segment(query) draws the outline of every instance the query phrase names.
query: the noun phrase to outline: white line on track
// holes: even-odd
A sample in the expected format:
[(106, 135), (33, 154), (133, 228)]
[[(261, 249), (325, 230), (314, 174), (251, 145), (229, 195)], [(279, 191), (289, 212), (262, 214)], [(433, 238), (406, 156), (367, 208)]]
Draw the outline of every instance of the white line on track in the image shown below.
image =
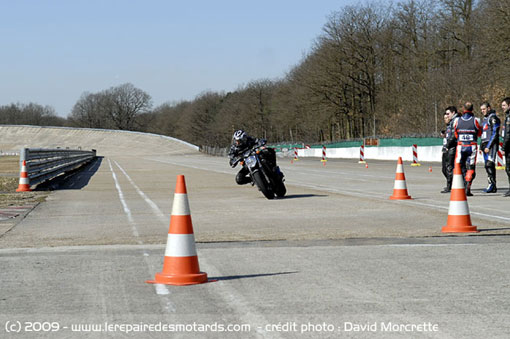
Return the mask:
[[(335, 193), (352, 195), (370, 198), (374, 198), (388, 200), (388, 196), (373, 192), (368, 194), (365, 192), (353, 190), (342, 189), (338, 189), (317, 185), (306, 183), (298, 183), (292, 182), (293, 185), (305, 187), (320, 190), (327, 191)], [(394, 203), (399, 203), (413, 205), (418, 205), (428, 207), (433, 209), (448, 210), (450, 205), (445, 206), (428, 203), (421, 202), (414, 200), (403, 200), (399, 201), (394, 201)], [(475, 215), (489, 219), (493, 219), (502, 220), (510, 222), (510, 218), (501, 216), (485, 214), (486, 213), (477, 212), (470, 208), (470, 214)]]
[[(503, 220), (509, 222), (510, 222), (510, 218), (501, 216), (485, 214), (486, 213), (477, 212), (473, 211), (471, 207), (470, 209), (470, 213), (471, 215), (475, 215), (489, 219), (494, 219)], [(406, 201), (402, 200), (401, 203), (404, 203), (416, 205), (420, 205), (433, 208), (440, 209), (448, 210), (450, 206), (441, 206), (433, 204), (425, 203), (409, 200)]]
[[(132, 214), (126, 202), (121, 188), (116, 175), (111, 164), (110, 158), (108, 160), (109, 165), (115, 184), (116, 188), (118, 192), (120, 201), (127, 216), (129, 224), (131, 225), (133, 231), (133, 235), (137, 238), (137, 243), (141, 245), (144, 244), (139, 237), (139, 233), (137, 229), (136, 224), (132, 216)], [(162, 305), (165, 311), (172, 312), (176, 311), (175, 307), (167, 296), (171, 293), (166, 286), (161, 284), (154, 284), (155, 289), (157, 294), (164, 297), (164, 303)], [(143, 254), (144, 260), (148, 266), (150, 274), (154, 274), (155, 270), (152, 264), (148, 261), (149, 254), (144, 250)], [(130, 182), (134, 185), (134, 184), (129, 177)], [(114, 161), (117, 165), (117, 166), (121, 167)]]
[[(356, 179), (360, 180), (359, 177), (363, 177), (381, 179), (394, 179), (395, 176), (380, 175), (370, 174), (357, 173), (356, 176), (349, 172), (339, 171), (336, 169), (329, 168), (325, 171), (329, 170), (332, 174), (337, 175), (341, 175), (345, 177), (349, 178), (349, 180)], [(305, 168), (301, 167), (302, 168), (288, 168), (285, 170), (290, 172), (295, 171), (302, 174), (309, 173), (315, 173), (319, 175), (324, 175), (324, 169), (322, 170), (313, 169), (309, 168)]]
[[(132, 232), (135, 237), (139, 238), (139, 233), (136, 227), (131, 211), (127, 205), (121, 188), (116, 175), (113, 169), (109, 158), (108, 160), (109, 166), (114, 180), (116, 189), (117, 189), (120, 201), (123, 207), (125, 213), (128, 219), (128, 221), (132, 228)], [(142, 243), (138, 238), (138, 243), (142, 245)]]
[(137, 192), (152, 209), (156, 215), (162, 222), (167, 223), (169, 222), (169, 218), (165, 216), (161, 210), (159, 208), (156, 203), (149, 198), (135, 183), (123, 168), (114, 160), (115, 165), (119, 168)]

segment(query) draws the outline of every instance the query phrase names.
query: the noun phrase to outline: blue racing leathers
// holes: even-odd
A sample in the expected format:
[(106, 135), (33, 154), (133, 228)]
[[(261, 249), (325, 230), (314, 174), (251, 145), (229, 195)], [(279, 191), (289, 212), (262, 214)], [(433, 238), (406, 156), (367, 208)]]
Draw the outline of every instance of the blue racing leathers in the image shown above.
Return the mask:
[(456, 119), (454, 123), (454, 132), (455, 136), (458, 141), (455, 162), (460, 164), (468, 193), (469, 195), (471, 185), (476, 175), (475, 168), (476, 168), (477, 150), (478, 149), (477, 140), (481, 136), (482, 130), (479, 119), (475, 118), (472, 112), (468, 111), (465, 111), (462, 116)]

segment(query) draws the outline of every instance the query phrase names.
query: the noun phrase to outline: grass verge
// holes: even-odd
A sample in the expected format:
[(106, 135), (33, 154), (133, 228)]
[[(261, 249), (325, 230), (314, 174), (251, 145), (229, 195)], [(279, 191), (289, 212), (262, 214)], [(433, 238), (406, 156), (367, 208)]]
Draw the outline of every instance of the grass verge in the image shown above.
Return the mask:
[(9, 156), (4, 157), (0, 157), (0, 208), (5, 208), (11, 206), (15, 206), (34, 205), (44, 201), (48, 195), (48, 192), (41, 192), (37, 191), (29, 192), (16, 192), (19, 181), (19, 157)]

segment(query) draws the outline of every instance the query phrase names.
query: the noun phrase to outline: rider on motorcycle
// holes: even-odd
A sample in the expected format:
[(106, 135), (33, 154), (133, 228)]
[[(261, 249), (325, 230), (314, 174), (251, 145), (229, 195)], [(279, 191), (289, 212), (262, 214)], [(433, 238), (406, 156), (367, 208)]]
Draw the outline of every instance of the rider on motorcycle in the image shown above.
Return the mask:
[[(233, 133), (232, 142), (229, 153), (230, 165), (233, 169), (237, 164), (238, 162), (242, 160), (242, 154), (248, 150), (254, 147), (262, 146), (266, 144), (266, 140), (262, 139), (254, 138), (248, 135), (244, 130), (238, 130)], [(247, 167), (243, 165), (241, 169), (236, 176), (236, 180), (237, 184), (241, 185), (253, 182), (252, 181)], [(271, 153), (271, 150), (273, 154), (268, 157), (274, 158), (274, 162), (276, 166), (276, 157), (274, 153), (274, 150), (266, 148), (267, 152)]]

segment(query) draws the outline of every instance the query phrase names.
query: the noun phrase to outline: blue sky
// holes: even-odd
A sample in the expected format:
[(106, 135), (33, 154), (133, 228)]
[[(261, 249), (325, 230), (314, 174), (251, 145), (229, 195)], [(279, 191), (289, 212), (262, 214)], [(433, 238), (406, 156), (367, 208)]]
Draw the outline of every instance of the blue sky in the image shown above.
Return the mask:
[(308, 1), (274, 0), (243, 1), (219, 0), (215, 1), (185, 0), (172, 1), (154, 0), (102, 0), (39, 0), (0, 0), (0, 105), (31, 102), (53, 106), (60, 116), (67, 116), (83, 92), (95, 92), (128, 82), (152, 95), (154, 107), (166, 102), (190, 100), (205, 91), (231, 91), (253, 80), (280, 78), (301, 60), (304, 54), (310, 51), (314, 40), (321, 32), (329, 14), (340, 10), (346, 5), (355, 5), (360, 1), (348, 0), (312, 0)]

